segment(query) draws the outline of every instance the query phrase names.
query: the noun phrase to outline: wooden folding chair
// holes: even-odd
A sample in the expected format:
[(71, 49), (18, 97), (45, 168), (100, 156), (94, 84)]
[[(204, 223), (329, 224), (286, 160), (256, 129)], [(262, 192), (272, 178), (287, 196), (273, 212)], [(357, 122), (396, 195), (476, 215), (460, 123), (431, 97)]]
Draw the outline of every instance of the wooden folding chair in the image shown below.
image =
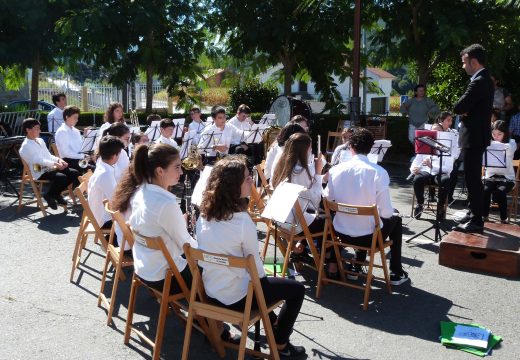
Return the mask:
[(61, 158), (57, 147), (56, 143), (51, 143), (50, 146), (50, 150), (54, 156), (59, 157)]
[[(24, 159), (20, 157), (23, 165), (23, 169), (19, 193), (18, 206), (17, 211), (19, 212), (24, 205), (28, 205), (36, 203), (42, 212), (43, 216), (47, 215), (46, 211), (47, 207), (44, 204), (42, 198), (42, 189), (44, 184), (48, 184), (50, 182), (47, 180), (40, 180), (34, 179), (28, 165)], [(30, 185), (34, 194), (34, 199), (24, 203), (23, 199), (24, 193), (24, 189), (26, 184)], [(64, 212), (67, 214), (68, 210), (66, 205), (59, 205), (64, 208)], [(72, 188), (72, 185), (69, 185), (69, 192)]]
[[(211, 336), (208, 336), (213, 342), (219, 356), (223, 358), (225, 354), (224, 346), (237, 349), (236, 345), (221, 342), (216, 321), (221, 321), (239, 325), (242, 330), (241, 339), (238, 349), (238, 359), (243, 360), (246, 353), (253, 356), (278, 360), (279, 356), (269, 316), (269, 312), (278, 307), (282, 302), (266, 305), (254, 258), (251, 254), (243, 258), (205, 252), (201, 250), (191, 248), (189, 244), (184, 244), (184, 252), (193, 275), (192, 287), (190, 296), (188, 318), (184, 340), (182, 360), (188, 359), (192, 328), (194, 317), (198, 316), (208, 319)], [(203, 285), (200, 271), (198, 265), (200, 261), (208, 262), (216, 265), (247, 270), (250, 276), (244, 311), (230, 310), (208, 301)], [(246, 348), (246, 343), (249, 326), (256, 323), (262, 320), (270, 352), (266, 354), (256, 350)], [(258, 307), (257, 311), (252, 309), (253, 296), (255, 296)]]
[(104, 251), (107, 251), (108, 243), (105, 237), (106, 234), (110, 234), (111, 229), (102, 229), (96, 220), (87, 200), (84, 195), (88, 189), (88, 183), (90, 176), (86, 179), (84, 175), (83, 179), (85, 179), (74, 191), (74, 193), (82, 206), (83, 210), (72, 258), (72, 267), (70, 277), (70, 281), (72, 282), (75, 270), (79, 266), (82, 250), (85, 246), (89, 235), (93, 235), (95, 244), (100, 240)]
[[(160, 359), (160, 352), (164, 333), (164, 329), (169, 303), (178, 317), (182, 320), (186, 321), (186, 317), (181, 313), (181, 309), (187, 312), (188, 308), (181, 301), (190, 299), (190, 291), (182, 276), (178, 270), (163, 240), (160, 236), (156, 237), (147, 237), (139, 234), (132, 229), (134, 237), (134, 241), (150, 249), (161, 251), (168, 263), (169, 267), (166, 271), (164, 282), (164, 286), (162, 292), (146, 285), (134, 272), (132, 281), (124, 339), (125, 344), (129, 344), (130, 336), (132, 331), (142, 340), (152, 347), (153, 354), (151, 359), (156, 360)], [(142, 332), (132, 326), (133, 316), (137, 291), (140, 286), (147, 288), (156, 298), (160, 300), (160, 308), (155, 340), (153, 341)], [(181, 288), (181, 292), (170, 296), (170, 288), (172, 279), (175, 279)], [(197, 319), (199, 324), (194, 326), (205, 334), (210, 334), (207, 325), (204, 321)], [(211, 342), (212, 337), (208, 336)]]
[[(107, 325), (112, 324), (112, 315), (116, 298), (119, 280), (125, 281), (126, 277), (123, 271), (123, 268), (133, 267), (133, 257), (124, 255), (126, 242), (132, 248), (134, 243), (134, 238), (132, 233), (124, 218), (120, 212), (111, 210), (109, 206), (109, 201), (104, 199), (105, 210), (112, 215), (113, 224), (117, 224), (121, 229), (122, 235), (122, 239), (117, 238), (119, 247), (115, 247), (113, 243), (115, 232), (115, 226), (112, 227), (108, 243), (100, 290), (98, 297), (98, 306), (101, 306), (101, 302), (107, 308)], [(104, 293), (104, 291), (108, 269), (110, 264), (115, 269), (113, 277), (113, 283), (110, 302)]]
[[(332, 283), (363, 290), (364, 296), (363, 309), (367, 311), (372, 281), (374, 278), (384, 280), (388, 291), (391, 295), (392, 291), (389, 274), (386, 262), (385, 249), (391, 245), (391, 241), (383, 241), (378, 210), (376, 205), (368, 206), (364, 206), (336, 203), (324, 199), (323, 201), (327, 217), (322, 244), (322, 254), (325, 254), (326, 249), (332, 246), (336, 257), (339, 270), (340, 280), (336, 280), (328, 279), (324, 271), (324, 256), (321, 256), (318, 275), (318, 282), (316, 293), (318, 299), (321, 295), (322, 285)], [(343, 242), (338, 238), (332, 223), (331, 211), (335, 212), (337, 216), (343, 214), (354, 216), (370, 216), (374, 218), (375, 225), (373, 233), (370, 247), (365, 247)], [(361, 273), (359, 274), (344, 269), (343, 262), (340, 252), (340, 247), (350, 247), (356, 250), (367, 251), (370, 260), (362, 262), (355, 260), (349, 260), (350, 263), (368, 266), (368, 270), (366, 274)], [(347, 281), (345, 274), (348, 273), (366, 277), (366, 281), (365, 286), (357, 285)], [(374, 267), (383, 269), (384, 278), (377, 277), (373, 275), (373, 271)], [(377, 253), (380, 253), (381, 264), (376, 264), (374, 260)]]
[[(51, 143), (50, 146), (50, 150), (53, 155), (57, 157), (61, 158), (56, 144), (55, 143)], [(69, 197), (73, 202), (74, 205), (77, 205), (77, 201), (75, 197), (73, 192), (72, 185), (70, 185), (67, 190)]]
[(270, 186), (265, 175), (265, 161), (264, 159), (261, 163), (256, 165), (255, 168), (260, 179), (261, 183), (261, 188), (260, 197), (262, 198), (269, 197), (271, 196), (273, 191)]
[(330, 162), (332, 155), (334, 152), (335, 148), (341, 144), (342, 142), (342, 132), (336, 132), (328, 131), (327, 141), (326, 146), (326, 152), (327, 160)]
[[(323, 237), (323, 231), (315, 233), (311, 233), (306, 222), (303, 212), (299, 203), (297, 200), (293, 206), (294, 216), (294, 222), (289, 229), (283, 227), (277, 224), (273, 221), (268, 223), (268, 231), (262, 253), (263, 258), (265, 258), (270, 240), (270, 235), (272, 235), (275, 240), (275, 246), (278, 246), (284, 256), (284, 262), (281, 276), (285, 277), (288, 267), (291, 253), (296, 243), (302, 240), (306, 240), (311, 252), (315, 266), (316, 271), (317, 270), (320, 262), (320, 255), (314, 243), (313, 238), (319, 237)], [(298, 234), (296, 233), (298, 223), (302, 229), (302, 233)], [(283, 245), (283, 240), (287, 241), (287, 246)]]

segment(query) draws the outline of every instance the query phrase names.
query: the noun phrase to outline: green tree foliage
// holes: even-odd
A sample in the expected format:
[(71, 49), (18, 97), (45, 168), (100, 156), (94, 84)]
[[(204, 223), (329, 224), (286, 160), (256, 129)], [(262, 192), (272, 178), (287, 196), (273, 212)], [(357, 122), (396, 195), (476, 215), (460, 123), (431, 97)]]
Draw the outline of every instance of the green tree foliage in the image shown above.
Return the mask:
[(157, 75), (167, 85), (170, 95), (186, 96), (186, 79), (195, 78), (199, 73), (196, 65), (198, 56), (204, 48), (203, 18), (201, 14), (205, 13), (204, 2), (195, 2), (188, 0), (161, 0), (131, 1), (109, 0), (105, 1), (85, 0), (81, 6), (68, 11), (67, 16), (58, 21), (58, 27), (65, 40), (69, 51), (73, 58), (106, 69), (110, 72), (110, 82), (121, 85), (136, 79), (139, 71), (146, 73), (147, 92), (146, 97), (146, 112), (152, 112), (152, 90), (153, 76)]
[(283, 64), (284, 93), (289, 95), (293, 77), (300, 72), (305, 70), (316, 84), (316, 89), (329, 104), (339, 100), (340, 96), (331, 74), (334, 73), (344, 78), (349, 74), (346, 65), (351, 29), (353, 9), (349, 2), (342, 0), (313, 1), (291, 0), (262, 0), (214, 0), (215, 13), (213, 23), (217, 29), (227, 41), (230, 54), (238, 59), (257, 56), (266, 64), (275, 65), (279, 63)]
[(469, 77), (462, 68), (459, 57), (458, 57), (445, 62), (442, 62), (433, 70), (430, 82), (427, 89), (427, 95), (432, 98), (441, 110), (451, 111), (453, 109), (453, 105), (460, 97), (464, 92), (469, 81)]
[(10, 87), (18, 87), (25, 73), (25, 69), (32, 68), (31, 91), (31, 107), (35, 109), (38, 92), (38, 78), (40, 70), (52, 68), (56, 64), (58, 51), (64, 45), (55, 30), (55, 23), (64, 13), (66, 7), (72, 5), (75, 1), (59, 0), (48, 1), (40, 0), (20, 0), (14, 1), (0, 0), (0, 64)]
[(260, 84), (258, 80), (248, 80), (242, 85), (237, 85), (231, 88), (229, 92), (230, 96), (230, 112), (234, 113), (240, 104), (245, 104), (249, 106), (252, 112), (265, 112), (271, 103), (278, 94), (278, 91), (276, 87), (269, 84)]

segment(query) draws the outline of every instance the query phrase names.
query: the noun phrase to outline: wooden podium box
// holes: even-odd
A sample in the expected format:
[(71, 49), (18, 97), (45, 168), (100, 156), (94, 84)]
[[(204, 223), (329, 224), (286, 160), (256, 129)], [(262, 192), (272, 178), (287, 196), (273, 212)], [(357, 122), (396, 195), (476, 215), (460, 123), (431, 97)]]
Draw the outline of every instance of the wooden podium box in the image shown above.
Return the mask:
[(520, 227), (516, 225), (506, 224), (485, 223), (484, 235), (476, 234), (465, 234), (460, 232), (452, 231), (443, 238), (440, 244), (439, 260), (439, 264), (448, 267), (477, 271), (510, 277), (520, 277)]

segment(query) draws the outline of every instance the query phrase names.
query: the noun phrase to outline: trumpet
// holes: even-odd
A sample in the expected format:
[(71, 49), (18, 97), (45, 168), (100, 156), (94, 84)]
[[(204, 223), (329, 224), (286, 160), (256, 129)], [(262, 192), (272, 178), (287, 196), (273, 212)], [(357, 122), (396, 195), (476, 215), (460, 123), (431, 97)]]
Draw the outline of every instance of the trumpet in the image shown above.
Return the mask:
[(90, 160), (86, 157), (82, 159), (78, 162), (78, 165), (79, 167), (84, 169), (87, 168), (89, 161)]

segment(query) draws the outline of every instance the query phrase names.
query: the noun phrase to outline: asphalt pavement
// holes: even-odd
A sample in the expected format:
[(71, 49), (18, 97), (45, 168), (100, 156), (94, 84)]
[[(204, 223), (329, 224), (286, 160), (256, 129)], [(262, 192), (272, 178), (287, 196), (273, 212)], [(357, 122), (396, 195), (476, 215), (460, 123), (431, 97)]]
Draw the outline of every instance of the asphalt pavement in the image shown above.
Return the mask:
[[(293, 343), (305, 346), (310, 359), (474, 359), (474, 355), (447, 349), (439, 343), (439, 321), (473, 322), (486, 326), (505, 340), (491, 354), (492, 359), (520, 360), (519, 280), (452, 269), (438, 265), (439, 244), (433, 241), (433, 216), (427, 214), (420, 220), (410, 218), (412, 192), (411, 185), (403, 180), (407, 174), (406, 166), (388, 166), (392, 180), (391, 193), (394, 205), (403, 216), (404, 231), (403, 264), (412, 281), (393, 288), (393, 294), (388, 294), (382, 284), (375, 283), (367, 312), (362, 310), (363, 293), (358, 290), (331, 285), (326, 286), (320, 299), (315, 298), (316, 273), (308, 268), (295, 277), (306, 286), (306, 297), (291, 339)], [(121, 282), (117, 296), (113, 326), (106, 326), (106, 311), (96, 306), (104, 255), (100, 247), (89, 240), (73, 282), (69, 282), (72, 252), (78, 229), (80, 210), (77, 206), (66, 215), (59, 209), (45, 217), (31, 204), (17, 214), (15, 198), (6, 195), (0, 196), (0, 272), (0, 359), (147, 359), (151, 357), (151, 349), (133, 337), (129, 346), (122, 344), (129, 292), (129, 281)], [(154, 334), (159, 306), (146, 291), (139, 291), (134, 322), (147, 333)], [(174, 316), (167, 318), (162, 354), (163, 359), (180, 359), (184, 334), (184, 327)], [(219, 359), (199, 333), (193, 332), (190, 359)], [(454, 196), (459, 200), (448, 211), (448, 218), (464, 206), (465, 193), (458, 189)], [(226, 359), (236, 359), (236, 352), (228, 351)], [(454, 224), (451, 220), (441, 224), (446, 230)], [(261, 245), (264, 236), (260, 230)], [(110, 280), (106, 288), (111, 289)]]

